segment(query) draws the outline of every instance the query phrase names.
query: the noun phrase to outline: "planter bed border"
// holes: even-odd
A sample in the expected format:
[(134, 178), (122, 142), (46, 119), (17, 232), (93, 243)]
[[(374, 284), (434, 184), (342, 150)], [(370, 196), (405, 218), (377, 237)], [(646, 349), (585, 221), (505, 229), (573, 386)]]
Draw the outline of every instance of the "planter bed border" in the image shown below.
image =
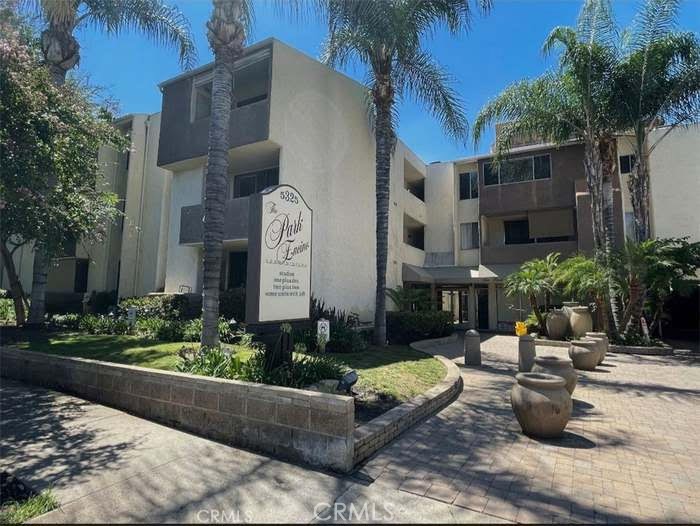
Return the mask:
[(410, 347), (433, 357), (441, 362), (446, 367), (446, 374), (442, 381), (422, 394), (388, 411), (355, 429), (354, 434), (354, 464), (359, 464), (405, 431), (447, 406), (458, 397), (463, 388), (463, 382), (459, 368), (454, 362), (441, 355), (430, 352), (426, 349), (432, 346), (456, 340), (456, 335), (447, 337), (410, 343)]
[(352, 397), (167, 371), (80, 358), (52, 355), (9, 347), (0, 347), (0, 376), (65, 392), (208, 438), (296, 462), (300, 462), (340, 472), (349, 472), (353, 466), (354, 401)]

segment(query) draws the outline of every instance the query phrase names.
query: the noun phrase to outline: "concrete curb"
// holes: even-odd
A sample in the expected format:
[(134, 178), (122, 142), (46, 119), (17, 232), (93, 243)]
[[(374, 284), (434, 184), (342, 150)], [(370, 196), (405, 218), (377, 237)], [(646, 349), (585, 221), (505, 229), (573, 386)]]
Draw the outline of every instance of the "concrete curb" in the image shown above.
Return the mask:
[(446, 357), (429, 351), (428, 348), (456, 340), (457, 336), (453, 335), (449, 337), (430, 340), (424, 340), (410, 344), (411, 348), (433, 356), (441, 362), (446, 368), (446, 375), (441, 382), (424, 393), (390, 410), (367, 423), (355, 429), (354, 434), (354, 465), (359, 464), (385, 445), (420, 421), (436, 413), (454, 401), (463, 389), (463, 383), (458, 366)]
[[(609, 351), (613, 353), (630, 354), (656, 356), (669, 356), (674, 354), (674, 349), (669, 346), (652, 346), (648, 347), (636, 346), (627, 346), (610, 344)], [(544, 339), (535, 339), (535, 345), (555, 347), (568, 348), (570, 342)]]

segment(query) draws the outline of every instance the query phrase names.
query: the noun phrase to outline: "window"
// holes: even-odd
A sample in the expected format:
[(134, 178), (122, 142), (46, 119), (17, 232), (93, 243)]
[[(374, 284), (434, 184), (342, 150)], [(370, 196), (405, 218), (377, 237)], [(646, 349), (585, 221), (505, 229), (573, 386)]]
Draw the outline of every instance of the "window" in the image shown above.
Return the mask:
[(89, 259), (76, 259), (75, 262), (74, 288), (74, 292), (79, 293), (85, 293), (87, 290), (89, 267)]
[(534, 179), (547, 179), (551, 178), (551, 165), (550, 160), (551, 160), (549, 155), (534, 156)]
[(208, 76), (199, 80), (195, 79), (194, 84), (192, 105), (193, 103), (193, 112), (192, 110), (191, 120), (194, 121), (204, 118), (209, 117), (211, 113), (211, 108), (212, 90), (213, 82), (209, 76)]
[(535, 241), (529, 238), (529, 223), (527, 219), (520, 220), (516, 220), (504, 221), (505, 244), (523, 244), (532, 243)]
[(478, 172), (467, 172), (459, 174), (459, 188), (460, 200), (462, 200), (478, 198)]
[(635, 221), (633, 212), (624, 212), (624, 229), (626, 238), (633, 241), (636, 241), (635, 228)]
[(261, 191), (270, 186), (277, 185), (279, 180), (279, 172), (278, 168), (273, 168), (269, 169), (234, 176), (233, 193), (233, 198), (245, 197)]
[(620, 173), (624, 175), (625, 174), (629, 174), (631, 173), (636, 161), (635, 155), (624, 155), (619, 157), (620, 167)]
[(501, 161), (498, 166), (494, 163), (486, 163), (483, 166), (484, 178), (484, 184), (488, 186), (492, 185), (516, 183), (551, 178), (551, 160), (549, 154), (545, 154), (531, 157), (524, 157)]
[(460, 246), (461, 250), (466, 250), (479, 248), (479, 231), (478, 222), (460, 223)]

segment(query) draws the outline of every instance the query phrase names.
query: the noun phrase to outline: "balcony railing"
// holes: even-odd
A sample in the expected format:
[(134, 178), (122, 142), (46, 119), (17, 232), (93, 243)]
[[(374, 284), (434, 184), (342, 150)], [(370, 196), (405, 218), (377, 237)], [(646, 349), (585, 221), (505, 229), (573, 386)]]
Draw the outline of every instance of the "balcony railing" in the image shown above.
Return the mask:
[(492, 246), (487, 245), (481, 247), (481, 259), (482, 263), (491, 263), (495, 264), (506, 263), (521, 263), (530, 259), (546, 257), (549, 253), (558, 252), (564, 257), (576, 253), (578, 246), (577, 241), (564, 241), (562, 242), (519, 244)]
[[(226, 201), (224, 227), (224, 241), (248, 239), (249, 207), (249, 197), (242, 197)], [(199, 244), (203, 243), (203, 204), (187, 206), (181, 208), (179, 244)]]

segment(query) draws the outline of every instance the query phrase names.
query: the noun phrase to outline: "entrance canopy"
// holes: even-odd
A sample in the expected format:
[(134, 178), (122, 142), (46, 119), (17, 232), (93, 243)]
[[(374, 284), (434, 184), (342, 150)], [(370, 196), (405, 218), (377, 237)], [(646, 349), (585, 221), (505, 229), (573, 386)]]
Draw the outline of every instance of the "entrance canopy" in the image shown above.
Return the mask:
[(476, 283), (485, 283), (495, 281), (501, 281), (519, 268), (519, 264), (501, 264), (470, 266), (421, 267), (404, 263), (402, 267), (402, 278), (404, 283), (419, 283), (441, 285), (464, 285)]

